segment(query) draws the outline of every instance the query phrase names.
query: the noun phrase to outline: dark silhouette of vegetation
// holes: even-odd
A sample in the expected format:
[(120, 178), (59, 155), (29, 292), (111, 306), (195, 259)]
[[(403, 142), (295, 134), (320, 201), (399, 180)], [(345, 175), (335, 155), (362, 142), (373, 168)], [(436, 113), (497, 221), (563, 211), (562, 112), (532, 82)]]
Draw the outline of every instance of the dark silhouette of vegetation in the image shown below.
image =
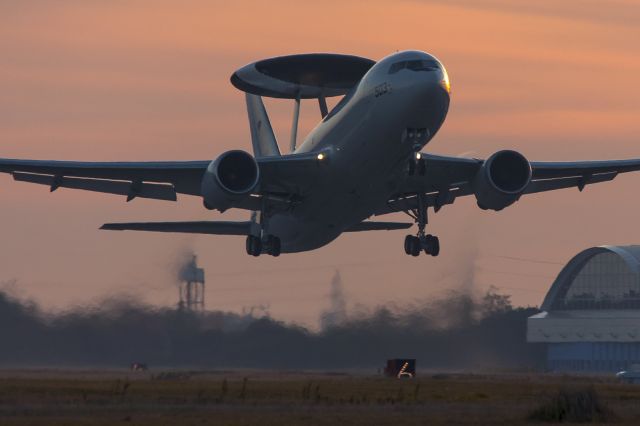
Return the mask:
[[(466, 294), (453, 293), (426, 303), (405, 307), (381, 306), (369, 312), (349, 316), (340, 323), (318, 332), (267, 318), (252, 318), (242, 323), (236, 315), (217, 312), (200, 316), (172, 309), (154, 309), (126, 300), (109, 300), (90, 308), (77, 309), (57, 315), (45, 315), (35, 306), (0, 293), (0, 339), (3, 349), (0, 353), (0, 366), (127, 366), (133, 361), (146, 362), (152, 367), (188, 366), (210, 368), (238, 367), (304, 369), (379, 368), (387, 358), (405, 357), (418, 359), (418, 368), (467, 368), (532, 369), (544, 365), (544, 348), (526, 343), (526, 318), (538, 311), (533, 308), (513, 308), (507, 297), (491, 291), (478, 299)], [(219, 326), (224, 323), (237, 324), (232, 328)]]
[(562, 389), (551, 398), (533, 411), (529, 416), (530, 420), (542, 422), (557, 422), (577, 423), (609, 422), (615, 419), (613, 412), (605, 405), (601, 402), (597, 392), (591, 388), (574, 390)]

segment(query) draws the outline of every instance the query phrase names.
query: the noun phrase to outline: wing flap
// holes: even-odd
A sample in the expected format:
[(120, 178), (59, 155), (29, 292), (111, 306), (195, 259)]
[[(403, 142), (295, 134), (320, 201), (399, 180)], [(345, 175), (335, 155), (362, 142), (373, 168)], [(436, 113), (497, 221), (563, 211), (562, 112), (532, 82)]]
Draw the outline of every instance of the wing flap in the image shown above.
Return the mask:
[(210, 234), (221, 235), (249, 235), (252, 227), (253, 223), (249, 221), (240, 222), (220, 221), (192, 221), (190, 222), (142, 222), (120, 223), (109, 223), (102, 225), (100, 229), (105, 230), (115, 230), (120, 231), (127, 230), (142, 231), (161, 232), (184, 233)]
[(623, 173), (640, 170), (640, 159), (631, 159), (627, 160), (613, 160), (591, 161), (563, 162), (531, 162), (533, 174), (533, 179), (544, 179), (575, 176), (576, 177), (614, 172)]
[(12, 173), (14, 180), (19, 181), (45, 185), (49, 186), (52, 192), (60, 187), (121, 195), (127, 196), (127, 202), (137, 197), (170, 201), (176, 201), (177, 197), (175, 189), (172, 184), (163, 184), (121, 181), (98, 179), (67, 177), (58, 177), (51, 175), (17, 172)]
[(170, 184), (175, 188), (175, 192), (198, 196), (203, 174), (209, 163), (208, 161), (124, 162), (90, 162), (6, 159), (0, 159), (0, 172), (13, 173), (17, 172), (64, 177), (72, 177), (120, 181), (141, 182), (150, 182)]
[(580, 177), (571, 177), (551, 179), (533, 180), (528, 186), (524, 192), (524, 194), (530, 194), (566, 188), (577, 187), (581, 190), (583, 189), (585, 185), (609, 181), (613, 180), (617, 176), (618, 172), (610, 172)]
[[(444, 189), (440, 191), (424, 193), (423, 200), (427, 207), (433, 207), (437, 213), (443, 206), (448, 205), (453, 203), (457, 197), (468, 195), (473, 192), (469, 182), (453, 183), (451, 187)], [(406, 193), (388, 200), (385, 206), (379, 208), (375, 211), (374, 215), (382, 215), (397, 212), (406, 212), (417, 208), (418, 204), (418, 195), (415, 193)]]

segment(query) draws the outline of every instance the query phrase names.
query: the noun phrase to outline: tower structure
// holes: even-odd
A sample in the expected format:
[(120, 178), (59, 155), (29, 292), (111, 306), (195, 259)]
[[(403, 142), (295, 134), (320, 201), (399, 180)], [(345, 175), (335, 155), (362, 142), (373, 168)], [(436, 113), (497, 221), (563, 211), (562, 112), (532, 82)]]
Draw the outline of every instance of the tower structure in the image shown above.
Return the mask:
[(204, 308), (205, 282), (204, 273), (204, 269), (197, 267), (197, 256), (193, 255), (190, 261), (185, 264), (180, 270), (179, 297), (178, 309), (194, 312), (202, 312)]

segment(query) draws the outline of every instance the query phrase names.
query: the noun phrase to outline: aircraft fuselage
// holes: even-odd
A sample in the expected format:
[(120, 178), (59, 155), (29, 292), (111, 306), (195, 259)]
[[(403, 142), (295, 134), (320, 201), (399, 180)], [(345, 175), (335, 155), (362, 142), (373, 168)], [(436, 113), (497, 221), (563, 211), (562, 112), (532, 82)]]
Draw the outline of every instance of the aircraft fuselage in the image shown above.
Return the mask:
[(307, 198), (290, 212), (273, 214), (268, 223), (268, 232), (280, 238), (282, 252), (297, 252), (315, 249), (329, 243), (350, 227), (370, 217), (377, 208), (384, 205), (400, 183), (412, 156), (431, 140), (444, 122), (449, 106), (449, 81), (444, 67), (431, 55), (417, 51), (407, 51), (390, 55), (377, 63), (368, 71), (354, 90), (350, 93), (314, 128), (295, 153), (327, 150), (331, 153), (328, 166), (332, 170), (314, 184), (313, 197)]

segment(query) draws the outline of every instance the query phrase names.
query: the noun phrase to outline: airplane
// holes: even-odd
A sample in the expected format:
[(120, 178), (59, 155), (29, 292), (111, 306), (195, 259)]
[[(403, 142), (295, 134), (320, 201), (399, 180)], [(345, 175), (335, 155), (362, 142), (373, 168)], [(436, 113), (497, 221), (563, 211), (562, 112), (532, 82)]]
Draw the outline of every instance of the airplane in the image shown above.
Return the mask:
[[(300, 54), (270, 58), (248, 64), (232, 74), (230, 83), (245, 93), (253, 155), (243, 150), (227, 150), (211, 161), (93, 162), (0, 159), (0, 172), (12, 173), (14, 180), (46, 185), (53, 191), (61, 187), (124, 195), (127, 201), (139, 198), (177, 201), (177, 193), (201, 197), (205, 208), (222, 212), (232, 208), (248, 210), (252, 213), (248, 221), (140, 222), (104, 224), (101, 229), (232, 235), (244, 236), (247, 254), (254, 256), (310, 251), (326, 245), (345, 232), (407, 229), (417, 223), (417, 232), (404, 238), (404, 252), (411, 256), (440, 254), (439, 238), (426, 233), (429, 207), (436, 212), (463, 196), (474, 195), (481, 209), (499, 211), (513, 204), (525, 195), (576, 186), (581, 191), (588, 185), (612, 180), (620, 173), (640, 170), (640, 159), (566, 162), (532, 162), (515, 150), (499, 150), (484, 160), (430, 154), (421, 151), (435, 136), (446, 118), (449, 106), (451, 85), (445, 66), (432, 54), (410, 50), (391, 54), (378, 61), (356, 56), (325, 53)], [(263, 97), (291, 99), (294, 104), (289, 153), (282, 155), (263, 102)], [(321, 120), (298, 147), (297, 140), (299, 110), (302, 99), (318, 100)], [(412, 218), (412, 222), (389, 222), (368, 220), (373, 217), (402, 211)], [(343, 96), (329, 112), (326, 97)]]

